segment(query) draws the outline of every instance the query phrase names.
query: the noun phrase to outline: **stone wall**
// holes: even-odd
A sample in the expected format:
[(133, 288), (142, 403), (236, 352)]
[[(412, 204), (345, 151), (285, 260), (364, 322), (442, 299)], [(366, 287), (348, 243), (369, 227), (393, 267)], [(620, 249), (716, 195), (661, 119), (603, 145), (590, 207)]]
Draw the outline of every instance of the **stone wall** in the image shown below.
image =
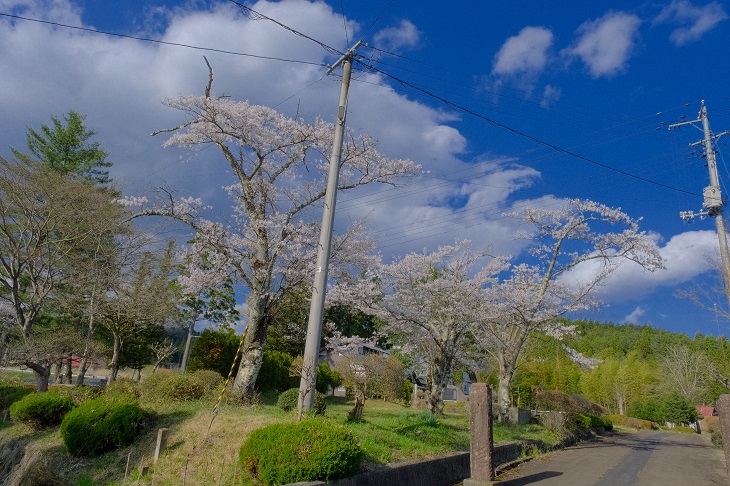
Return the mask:
[[(470, 470), (469, 453), (458, 453), (432, 460), (400, 464), (370, 471), (361, 472), (352, 477), (329, 482), (316, 481), (295, 483), (298, 486), (319, 486), (323, 485), (334, 486), (449, 486), (462, 481), (470, 476)], [(494, 461), (495, 466), (503, 466), (519, 459), (524, 449), (531, 452), (534, 448), (545, 450), (545, 445), (539, 441), (527, 441), (513, 442), (495, 445), (494, 450), (495, 454)]]

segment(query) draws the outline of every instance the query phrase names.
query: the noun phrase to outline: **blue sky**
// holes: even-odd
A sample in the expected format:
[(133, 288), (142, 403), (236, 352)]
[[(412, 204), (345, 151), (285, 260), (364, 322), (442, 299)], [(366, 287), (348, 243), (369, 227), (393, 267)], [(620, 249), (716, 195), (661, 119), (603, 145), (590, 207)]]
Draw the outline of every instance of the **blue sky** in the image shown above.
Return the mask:
[[(618, 323), (631, 322), (688, 333), (727, 333), (729, 324), (673, 296), (676, 290), (693, 285), (716, 286), (710, 261), (717, 247), (712, 220), (683, 223), (678, 211), (700, 210), (702, 188), (709, 183), (704, 161), (688, 147), (703, 134), (691, 125), (670, 133), (667, 124), (696, 118), (702, 100), (706, 101), (714, 133), (730, 129), (730, 94), (726, 90), (730, 6), (723, 2), (690, 1), (628, 2), (569, 2), (558, 7), (548, 2), (469, 2), (468, 8), (427, 0), (327, 1), (288, 0), (245, 4), (341, 52), (362, 38), (370, 47), (361, 47), (351, 89), (348, 126), (375, 136), (386, 156), (410, 158), (423, 165), (424, 175), (399, 190), (375, 188), (338, 198), (338, 227), (365, 216), (385, 258), (466, 238), (500, 253), (518, 255), (522, 248), (512, 240), (516, 224), (500, 215), (524, 204), (554, 204), (567, 197), (590, 198), (643, 218), (642, 227), (653, 234), (667, 262), (667, 271), (646, 275), (628, 267), (617, 273), (602, 291), (606, 306), (586, 317)], [(142, 195), (161, 185), (210, 200), (228, 177), (211, 149), (194, 156), (160, 146), (165, 140), (148, 134), (180, 123), (179, 114), (161, 105), (165, 97), (202, 94), (208, 75), (202, 56), (209, 58), (215, 73), (214, 91), (273, 107), (288, 115), (333, 120), (339, 87), (338, 75), (327, 77), (324, 65), (337, 59), (320, 45), (265, 20), (246, 18), (232, 2), (0, 0), (0, 155), (9, 156), (9, 146), (24, 148), (24, 132), (72, 109), (84, 113), (115, 164), (112, 174), (127, 195)], [(730, 180), (725, 158), (726, 146), (717, 145), (721, 181)], [(132, 37), (213, 49), (224, 53), (142, 41)], [(107, 36), (89, 30), (117, 33), (131, 37)], [(254, 58), (246, 54), (307, 63)], [(87, 29), (67, 29), (58, 23)]]

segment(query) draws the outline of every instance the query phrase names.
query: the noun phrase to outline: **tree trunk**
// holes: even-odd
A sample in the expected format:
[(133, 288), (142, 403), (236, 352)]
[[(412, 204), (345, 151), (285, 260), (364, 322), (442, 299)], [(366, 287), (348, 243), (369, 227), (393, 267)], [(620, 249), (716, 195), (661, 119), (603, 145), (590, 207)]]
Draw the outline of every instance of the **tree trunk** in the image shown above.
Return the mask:
[(122, 340), (118, 335), (114, 335), (113, 348), (113, 352), (112, 359), (110, 365), (110, 372), (108, 382), (110, 383), (116, 380), (119, 368), (119, 361), (122, 344)]
[(252, 399), (254, 395), (255, 384), (262, 364), (266, 335), (269, 319), (264, 315), (260, 315), (255, 321), (252, 319), (248, 326), (241, 358), (241, 363), (233, 385), (234, 390), (248, 399)]
[(187, 361), (188, 361), (195, 324), (194, 318), (189, 326), (187, 338), (185, 348), (183, 355), (180, 372), (182, 373), (186, 373)]
[(440, 415), (443, 414), (444, 405), (443, 400), (443, 393), (446, 387), (449, 378), (452, 360), (448, 357), (439, 354), (434, 360), (432, 367), (432, 375), (429, 402), (429, 409), (432, 413)]
[(75, 386), (83, 386), (85, 379), (85, 375), (88, 368), (88, 359), (85, 351), (84, 355), (81, 361), (77, 375)]
[(88, 356), (90, 352), (92, 338), (95, 330), (95, 322), (93, 310), (93, 306), (94, 300), (92, 295), (91, 303), (90, 304), (91, 310), (89, 318), (89, 324), (85, 342), (85, 345), (75, 385), (80, 386), (84, 385), (85, 376), (88, 366)]
[(55, 384), (59, 384), (63, 382), (62, 366), (63, 362), (62, 358), (58, 358), (54, 364), (54, 371), (55, 377), (54, 382)]
[(498, 376), (499, 383), (498, 390), (498, 418), (501, 423), (509, 423), (509, 410), (512, 403), (511, 393), (510, 391), (512, 379), (514, 375), (514, 366), (507, 362), (500, 363), (500, 368)]
[(616, 392), (615, 394), (618, 411), (619, 416), (620, 415), (624, 415), (624, 410), (625, 398), (624, 394), (620, 392)]
[(73, 382), (73, 378), (72, 363), (73, 355), (74, 354), (70, 353), (67, 356), (65, 366), (65, 373), (66, 383), (68, 384), (72, 384)]
[(48, 384), (51, 372), (52, 363), (46, 359), (41, 362), (25, 363), (24, 364), (33, 370), (36, 383), (36, 389), (39, 393), (48, 391)]

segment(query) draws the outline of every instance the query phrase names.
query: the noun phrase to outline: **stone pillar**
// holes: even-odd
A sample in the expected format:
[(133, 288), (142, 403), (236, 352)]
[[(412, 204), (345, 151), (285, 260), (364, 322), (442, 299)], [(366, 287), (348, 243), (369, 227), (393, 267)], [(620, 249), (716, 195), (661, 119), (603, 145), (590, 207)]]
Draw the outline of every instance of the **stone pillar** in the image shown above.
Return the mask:
[(730, 480), (730, 394), (722, 394), (717, 401), (717, 409), (720, 422), (726, 465), (726, 469), (728, 472), (728, 477)]
[(492, 416), (492, 389), (486, 383), (472, 383), (469, 396), (470, 410), (470, 478), (464, 480), (463, 486), (483, 486), (495, 484), (495, 476), (493, 459), (494, 455)]
[(154, 463), (156, 464), (161, 454), (166, 448), (167, 441), (169, 433), (169, 428), (160, 428), (158, 431), (157, 441), (156, 448), (154, 456)]

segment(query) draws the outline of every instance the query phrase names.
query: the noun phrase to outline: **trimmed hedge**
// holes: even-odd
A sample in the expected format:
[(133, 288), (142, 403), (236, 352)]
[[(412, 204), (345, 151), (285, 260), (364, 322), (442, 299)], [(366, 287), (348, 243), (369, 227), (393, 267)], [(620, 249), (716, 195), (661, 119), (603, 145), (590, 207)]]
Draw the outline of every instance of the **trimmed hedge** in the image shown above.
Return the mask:
[(107, 400), (102, 397), (87, 402), (68, 413), (61, 424), (60, 432), (64, 442), (70, 453), (78, 455), (95, 456), (107, 451), (123, 447), (132, 444), (143, 428), (143, 422), (148, 416), (135, 401), (119, 401)]
[(274, 485), (317, 480), (327, 481), (354, 475), (359, 469), (364, 454), (348, 430), (341, 426), (317, 420), (308, 420), (297, 424), (273, 424), (253, 432), (241, 447), (239, 459), (241, 466), (266, 485)]
[(576, 418), (576, 424), (581, 428), (601, 428), (605, 430), (610, 431), (613, 429), (613, 425), (610, 419), (606, 417), (593, 415), (589, 414), (578, 414)]
[(614, 426), (620, 426), (633, 428), (638, 429), (642, 429), (657, 430), (658, 426), (653, 422), (632, 417), (628, 417), (623, 415), (610, 415), (606, 418), (611, 421)]
[(65, 415), (73, 409), (75, 405), (69, 397), (60, 395), (57, 391), (51, 390), (51, 391), (40, 393), (32, 393), (25, 396), (10, 406), (10, 416), (15, 421), (27, 424), (34, 428), (38, 429), (55, 426), (61, 423)]
[(296, 409), (298, 405), (299, 388), (290, 388), (280, 394), (277, 400), (277, 406), (281, 409), (287, 412)]
[(0, 410), (9, 408), (11, 405), (25, 396), (33, 392), (33, 388), (24, 384), (15, 382), (0, 381)]

